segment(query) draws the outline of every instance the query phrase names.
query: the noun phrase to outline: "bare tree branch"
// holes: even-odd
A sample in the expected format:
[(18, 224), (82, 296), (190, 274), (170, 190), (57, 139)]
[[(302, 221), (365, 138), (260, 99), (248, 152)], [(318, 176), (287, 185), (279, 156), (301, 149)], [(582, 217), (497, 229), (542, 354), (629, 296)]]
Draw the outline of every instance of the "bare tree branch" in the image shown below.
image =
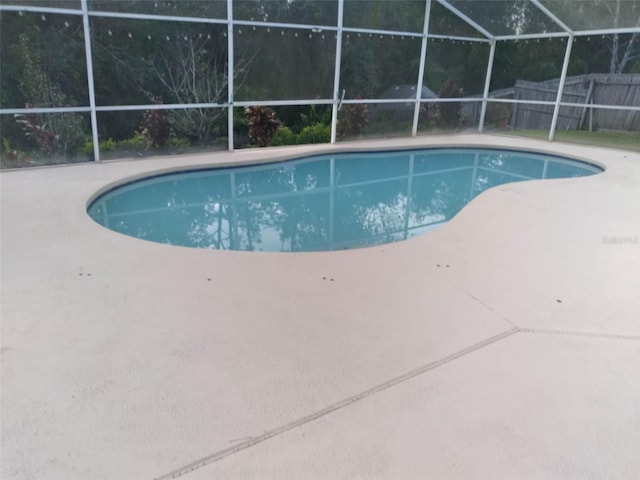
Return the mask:
[(620, 63), (620, 73), (622, 73), (627, 63), (631, 60), (640, 57), (640, 55), (636, 55), (632, 56), (631, 54), (634, 48), (635, 43), (637, 42), (640, 37), (636, 31), (632, 36), (626, 47), (623, 57)]

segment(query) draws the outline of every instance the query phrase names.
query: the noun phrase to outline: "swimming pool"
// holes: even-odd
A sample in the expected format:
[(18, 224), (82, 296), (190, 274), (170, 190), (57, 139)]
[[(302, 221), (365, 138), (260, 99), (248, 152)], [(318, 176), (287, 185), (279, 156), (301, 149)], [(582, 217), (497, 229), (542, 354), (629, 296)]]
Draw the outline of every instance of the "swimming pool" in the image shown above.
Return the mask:
[(154, 176), (117, 187), (101, 195), (89, 205), (88, 214), (100, 225), (123, 234), (155, 242), (198, 248), (255, 251), (318, 251), (350, 249), (405, 240), (432, 230), (445, 223), (484, 190), (501, 184), (526, 180), (577, 177), (595, 174), (603, 170), (597, 166), (552, 155), (494, 149), (435, 148), (416, 150), (325, 154), (263, 165), (197, 170)]

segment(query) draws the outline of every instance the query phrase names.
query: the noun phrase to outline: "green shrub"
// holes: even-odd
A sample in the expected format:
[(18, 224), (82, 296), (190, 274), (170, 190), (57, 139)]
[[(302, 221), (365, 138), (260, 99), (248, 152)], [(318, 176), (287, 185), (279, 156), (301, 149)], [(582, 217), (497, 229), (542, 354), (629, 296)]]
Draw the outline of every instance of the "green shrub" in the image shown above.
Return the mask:
[(141, 133), (135, 132), (134, 136), (128, 139), (122, 140), (117, 143), (117, 148), (127, 150), (143, 150), (147, 148), (147, 140), (143, 137)]
[(247, 134), (248, 130), (248, 120), (244, 111), (244, 108), (240, 107), (235, 107), (233, 110), (233, 131), (237, 133)]
[(297, 144), (323, 143), (327, 143), (330, 142), (331, 136), (331, 126), (320, 123), (315, 123), (315, 124), (304, 127), (302, 131), (297, 135)]
[[(118, 144), (117, 142), (110, 138), (99, 142), (99, 146), (100, 152), (107, 152), (112, 151), (116, 149)], [(89, 139), (79, 149), (80, 153), (87, 155), (93, 155), (93, 143), (91, 139)]]
[(188, 139), (183, 137), (172, 137), (169, 143), (169, 147), (170, 146), (172, 150), (185, 150), (189, 148), (190, 147), (190, 143)]
[(297, 136), (292, 131), (289, 127), (282, 125), (277, 131), (273, 138), (272, 143), (273, 146), (293, 145), (297, 143)]
[(12, 168), (26, 166), (29, 164), (30, 159), (27, 153), (18, 149), (12, 148), (8, 139), (4, 138), (2, 140), (2, 148), (0, 152), (0, 166), (3, 168)]
[(308, 110), (308, 114), (302, 113), (300, 115), (300, 120), (302, 128), (319, 123), (326, 125), (331, 123), (332, 110), (330, 106), (326, 105), (311, 105)]

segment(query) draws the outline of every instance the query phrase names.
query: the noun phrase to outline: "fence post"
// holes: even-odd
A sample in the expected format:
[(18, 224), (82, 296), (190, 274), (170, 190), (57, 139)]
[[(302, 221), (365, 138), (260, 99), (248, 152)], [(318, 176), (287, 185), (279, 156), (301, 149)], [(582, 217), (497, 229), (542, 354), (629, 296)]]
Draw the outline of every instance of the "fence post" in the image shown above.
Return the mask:
[(582, 111), (576, 129), (580, 130), (583, 126), (587, 110), (592, 110), (588, 106), (592, 101), (595, 83), (593, 78), (589, 81), (589, 85), (585, 100), (585, 105)]

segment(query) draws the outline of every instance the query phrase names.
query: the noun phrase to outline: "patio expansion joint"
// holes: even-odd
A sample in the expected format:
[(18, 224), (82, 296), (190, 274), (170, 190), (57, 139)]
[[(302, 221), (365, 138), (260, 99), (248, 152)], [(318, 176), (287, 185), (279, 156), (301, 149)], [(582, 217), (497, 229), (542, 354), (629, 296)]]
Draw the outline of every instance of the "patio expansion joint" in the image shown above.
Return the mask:
[(155, 478), (155, 480), (168, 480), (178, 478), (239, 452), (245, 450), (263, 442), (314, 421), (397, 385), (405, 382), (467, 355), (501, 341), (521, 331), (517, 326), (501, 333), (485, 339), (466, 348), (417, 368), (357, 394), (342, 400), (316, 412), (303, 417), (228, 448), (221, 450), (191, 463), (169, 473)]
[(640, 341), (640, 335), (607, 333), (583, 331), (563, 330), (528, 328), (519, 328), (519, 332), (523, 333), (543, 335), (552, 335), (565, 336), (582, 337), (601, 338), (606, 339)]

